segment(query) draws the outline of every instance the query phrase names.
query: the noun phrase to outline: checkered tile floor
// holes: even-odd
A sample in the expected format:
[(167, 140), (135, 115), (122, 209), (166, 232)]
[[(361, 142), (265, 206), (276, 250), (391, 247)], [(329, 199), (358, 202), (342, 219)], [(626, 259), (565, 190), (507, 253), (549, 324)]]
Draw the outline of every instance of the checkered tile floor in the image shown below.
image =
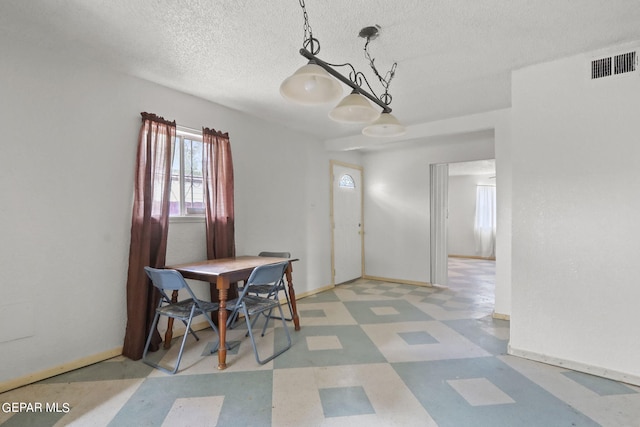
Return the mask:
[[(216, 370), (216, 357), (208, 355), (208, 347), (216, 340), (212, 332), (202, 331), (200, 343), (189, 338), (179, 373), (172, 377), (138, 362), (119, 357), (0, 395), (0, 402), (51, 402), (68, 405), (71, 411), (14, 414), (0, 411), (0, 422), (4, 426), (345, 426), (640, 426), (640, 388), (506, 355), (510, 323), (492, 318), (495, 262), (452, 258), (449, 263), (450, 286), (429, 288), (367, 280), (358, 280), (298, 301), (302, 329), (292, 333), (294, 347), (264, 366), (257, 365), (249, 342), (242, 327), (229, 331), (229, 341), (239, 344), (228, 353), (228, 370)], [(270, 351), (285, 338), (281, 325), (275, 322), (260, 341), (261, 351)], [(176, 358), (178, 344), (153, 356), (169, 364)]]

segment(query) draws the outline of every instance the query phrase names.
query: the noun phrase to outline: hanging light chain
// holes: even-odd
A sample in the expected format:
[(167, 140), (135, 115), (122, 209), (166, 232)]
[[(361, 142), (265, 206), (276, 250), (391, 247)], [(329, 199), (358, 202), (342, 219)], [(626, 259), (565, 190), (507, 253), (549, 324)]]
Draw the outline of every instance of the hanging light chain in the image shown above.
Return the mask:
[(305, 3), (304, 0), (298, 0), (303, 12), (304, 26), (304, 31), (303, 48), (309, 50), (313, 55), (317, 55), (320, 50), (320, 44), (318, 40), (313, 37), (311, 25), (310, 25)]
[(371, 68), (385, 90), (384, 94), (379, 97), (386, 105), (390, 105), (392, 97), (388, 92), (389, 87), (392, 80), (395, 75), (395, 71), (397, 67), (397, 62), (394, 62), (390, 70), (386, 73), (384, 77), (379, 73), (375, 65), (375, 58), (372, 58), (369, 52), (368, 47), (371, 37), (367, 37), (367, 40), (364, 47), (365, 57), (369, 62)]
[(306, 10), (306, 6), (304, 0), (299, 0), (299, 3), (301, 7), (303, 12), (304, 26), (304, 40), (306, 41), (307, 39), (312, 37), (312, 30), (309, 21), (308, 15)]

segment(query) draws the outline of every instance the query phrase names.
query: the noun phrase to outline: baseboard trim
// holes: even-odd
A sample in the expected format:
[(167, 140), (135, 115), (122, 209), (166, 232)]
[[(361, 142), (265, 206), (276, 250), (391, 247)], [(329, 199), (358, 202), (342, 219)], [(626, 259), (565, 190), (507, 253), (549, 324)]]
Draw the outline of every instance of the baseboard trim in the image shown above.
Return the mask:
[(363, 278), (369, 280), (374, 280), (387, 282), (394, 283), (405, 284), (423, 287), (433, 287), (432, 283), (427, 282), (415, 281), (400, 279), (389, 278), (376, 276), (365, 275)]
[(450, 258), (463, 258), (470, 259), (489, 260), (494, 261), (497, 259), (494, 257), (486, 257), (467, 255), (458, 255), (452, 254), (447, 256)]
[(640, 387), (640, 376), (633, 375), (583, 363), (545, 355), (525, 350), (514, 348), (510, 345), (508, 347), (508, 354), (519, 357), (555, 366), (585, 373), (609, 379), (626, 383)]
[[(315, 289), (311, 291), (305, 292), (300, 294), (296, 293), (296, 300), (315, 295), (316, 294), (335, 288), (335, 285), (327, 285), (327, 286), (320, 288)], [(282, 302), (286, 302), (284, 299)]]
[(25, 376), (10, 380), (0, 383), (0, 393), (4, 392), (61, 374), (96, 363), (113, 358), (122, 354), (122, 347), (117, 347), (117, 348), (79, 359), (45, 370), (29, 374)]
[(492, 316), (494, 319), (505, 320), (509, 321), (510, 319), (510, 315), (508, 314), (504, 314), (493, 312)]
[[(100, 362), (122, 355), (122, 346), (113, 349), (79, 359), (45, 370), (37, 372), (21, 377), (0, 383), (0, 393), (2, 393), (23, 386), (27, 385), (49, 378), (81, 368)], [(191, 326), (194, 331), (198, 331), (210, 328), (208, 322), (203, 320), (202, 322), (194, 323)], [(185, 329), (174, 329), (173, 338), (184, 335)], [(160, 331), (162, 337), (166, 331)]]

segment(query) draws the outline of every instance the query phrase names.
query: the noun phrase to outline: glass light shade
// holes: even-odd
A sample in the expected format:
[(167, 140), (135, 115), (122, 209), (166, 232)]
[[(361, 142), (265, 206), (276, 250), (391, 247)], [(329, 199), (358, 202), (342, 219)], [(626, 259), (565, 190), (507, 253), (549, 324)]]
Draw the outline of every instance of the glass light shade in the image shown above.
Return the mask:
[(337, 100), (342, 94), (342, 87), (338, 81), (319, 65), (312, 63), (308, 63), (300, 68), (292, 75), (283, 81), (280, 87), (280, 92), (282, 96), (293, 102), (305, 105), (314, 105), (327, 103)]
[(383, 112), (378, 119), (363, 129), (362, 133), (367, 136), (376, 137), (390, 137), (403, 135), (406, 131), (405, 127), (399, 122), (397, 118), (390, 113)]
[(380, 114), (365, 97), (354, 91), (341, 100), (339, 104), (328, 114), (330, 118), (335, 121), (345, 123), (369, 123), (376, 119)]

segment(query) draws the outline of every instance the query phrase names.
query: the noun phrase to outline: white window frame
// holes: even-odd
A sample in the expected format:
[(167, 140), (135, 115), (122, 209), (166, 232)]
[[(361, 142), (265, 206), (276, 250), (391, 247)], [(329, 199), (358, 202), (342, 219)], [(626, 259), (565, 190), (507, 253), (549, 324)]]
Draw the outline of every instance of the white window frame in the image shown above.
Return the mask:
[(177, 125), (176, 134), (176, 140), (174, 144), (177, 142), (181, 145), (177, 151), (174, 147), (173, 153), (180, 156), (179, 186), (180, 194), (179, 193), (180, 214), (176, 215), (170, 215), (169, 220), (172, 222), (204, 222), (205, 218), (205, 213), (187, 213), (186, 204), (185, 185), (185, 167), (184, 156), (185, 154), (184, 139), (202, 142), (202, 134), (196, 130), (183, 127)]

